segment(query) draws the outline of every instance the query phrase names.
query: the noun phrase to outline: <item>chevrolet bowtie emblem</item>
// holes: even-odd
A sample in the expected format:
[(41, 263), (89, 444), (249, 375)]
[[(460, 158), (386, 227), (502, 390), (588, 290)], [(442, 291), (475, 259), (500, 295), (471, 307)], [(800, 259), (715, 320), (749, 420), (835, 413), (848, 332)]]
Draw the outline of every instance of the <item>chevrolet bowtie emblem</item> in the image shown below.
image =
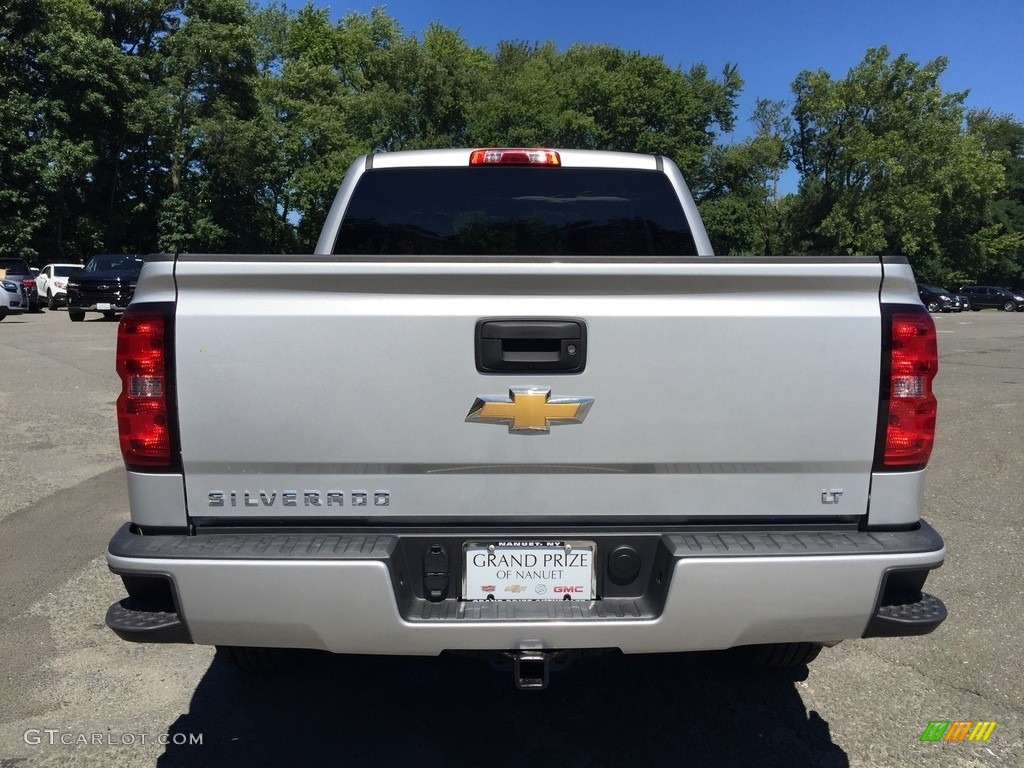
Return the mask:
[(549, 433), (551, 424), (577, 424), (583, 422), (593, 402), (591, 397), (551, 398), (551, 389), (533, 388), (511, 388), (508, 398), (500, 396), (483, 396), (476, 399), (466, 418), (466, 422), (477, 422), (507, 425), (510, 433)]

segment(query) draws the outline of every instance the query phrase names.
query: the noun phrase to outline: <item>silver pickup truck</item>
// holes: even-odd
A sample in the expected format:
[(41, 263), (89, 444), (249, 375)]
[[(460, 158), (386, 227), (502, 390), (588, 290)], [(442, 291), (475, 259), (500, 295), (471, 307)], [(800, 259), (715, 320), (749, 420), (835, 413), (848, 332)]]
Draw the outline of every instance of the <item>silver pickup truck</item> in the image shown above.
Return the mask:
[(849, 638), (924, 634), (943, 622), (946, 607), (921, 587), (946, 554), (943, 541), (921, 517), (924, 478), (935, 432), (936, 334), (903, 257), (716, 257), (680, 170), (666, 157), (565, 150), (469, 149), (373, 154), (353, 163), (333, 203), (314, 254), (306, 256), (187, 255), (150, 257), (118, 332), (117, 365), (124, 386), (116, 407), (132, 516), (108, 544), (107, 560), (129, 595), (109, 608), (106, 624), (126, 641), (211, 643), (244, 667), (271, 664), (286, 647), (346, 653), (435, 655), (445, 651), (494, 652), (511, 661), (520, 687), (544, 687), (551, 664), (591, 648), (640, 653), (742, 648), (771, 666), (807, 663), (824, 646)]

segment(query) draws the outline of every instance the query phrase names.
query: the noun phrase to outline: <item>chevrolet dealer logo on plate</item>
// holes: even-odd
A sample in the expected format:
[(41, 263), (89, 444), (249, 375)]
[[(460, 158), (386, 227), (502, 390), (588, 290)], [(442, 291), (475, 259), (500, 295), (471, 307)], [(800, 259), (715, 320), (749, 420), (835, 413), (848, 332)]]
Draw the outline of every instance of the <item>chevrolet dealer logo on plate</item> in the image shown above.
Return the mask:
[(501, 396), (483, 396), (476, 399), (466, 418), (466, 422), (477, 422), (507, 425), (510, 433), (549, 433), (551, 425), (583, 423), (594, 399), (589, 397), (551, 398), (551, 390), (540, 388), (511, 388), (508, 398)]

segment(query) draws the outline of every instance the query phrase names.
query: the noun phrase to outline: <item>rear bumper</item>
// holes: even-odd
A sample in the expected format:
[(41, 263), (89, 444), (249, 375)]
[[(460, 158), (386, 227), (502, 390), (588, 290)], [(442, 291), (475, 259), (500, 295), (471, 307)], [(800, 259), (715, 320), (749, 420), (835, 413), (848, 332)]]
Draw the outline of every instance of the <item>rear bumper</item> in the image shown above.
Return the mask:
[(134, 288), (130, 289), (125, 288), (113, 291), (100, 293), (70, 289), (65, 292), (63, 301), (67, 304), (69, 309), (100, 312), (111, 311), (123, 312), (131, 301), (134, 294)]
[[(332, 533), (221, 533), (192, 536), (136, 535), (126, 524), (111, 540), (106, 557), (113, 573), (169, 584), (171, 600), (150, 605), (133, 597), (111, 607), (106, 623), (124, 639), (147, 642), (188, 641), (204, 644), (313, 648), (345, 653), (435, 655), (445, 650), (489, 650), (618, 648), (627, 653), (711, 650), (751, 644), (791, 642), (829, 643), (854, 637), (920, 634), (933, 630), (946, 616), (941, 601), (919, 592), (928, 571), (941, 565), (946, 549), (936, 531), (923, 522), (911, 531), (875, 533), (853, 531), (701, 532), (635, 532), (594, 536), (600, 552), (626, 540), (643, 554), (643, 566), (632, 584), (614, 584), (605, 571), (609, 562), (598, 559), (598, 601), (465, 603), (458, 599), (460, 540), (481, 538), (442, 532)], [(449, 596), (435, 602), (423, 598), (423, 545), (436, 540), (456, 553), (451, 563)], [(524, 534), (504, 531), (502, 538)], [(565, 533), (579, 539), (579, 530)]]
[(112, 311), (123, 312), (127, 307), (128, 302), (118, 302), (80, 301), (72, 303), (66, 300), (65, 301), (70, 309), (85, 311), (103, 312)]

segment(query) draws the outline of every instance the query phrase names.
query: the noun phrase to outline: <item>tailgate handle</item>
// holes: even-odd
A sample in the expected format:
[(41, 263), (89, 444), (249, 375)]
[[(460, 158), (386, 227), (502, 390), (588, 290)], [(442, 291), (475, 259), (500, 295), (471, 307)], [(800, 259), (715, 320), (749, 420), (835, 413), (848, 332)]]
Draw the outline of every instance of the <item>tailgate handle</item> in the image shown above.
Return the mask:
[(479, 320), (476, 326), (476, 363), (478, 371), (485, 373), (533, 373), (537, 372), (578, 373), (584, 371), (586, 360), (586, 323), (578, 319), (508, 319), (492, 318)]

